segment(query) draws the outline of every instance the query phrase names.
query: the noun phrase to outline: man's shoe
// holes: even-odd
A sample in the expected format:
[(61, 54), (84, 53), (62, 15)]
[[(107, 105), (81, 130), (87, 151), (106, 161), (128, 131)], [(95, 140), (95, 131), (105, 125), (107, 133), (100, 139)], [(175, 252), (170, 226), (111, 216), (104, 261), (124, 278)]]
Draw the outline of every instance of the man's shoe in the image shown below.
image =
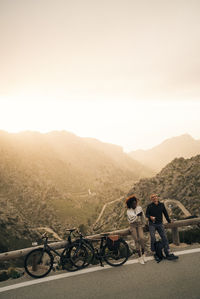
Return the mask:
[(166, 254), (166, 259), (169, 260), (174, 260), (178, 259), (178, 256), (176, 256), (172, 253), (167, 255)]
[(158, 263), (162, 260), (155, 254), (154, 254), (154, 258), (157, 263)]

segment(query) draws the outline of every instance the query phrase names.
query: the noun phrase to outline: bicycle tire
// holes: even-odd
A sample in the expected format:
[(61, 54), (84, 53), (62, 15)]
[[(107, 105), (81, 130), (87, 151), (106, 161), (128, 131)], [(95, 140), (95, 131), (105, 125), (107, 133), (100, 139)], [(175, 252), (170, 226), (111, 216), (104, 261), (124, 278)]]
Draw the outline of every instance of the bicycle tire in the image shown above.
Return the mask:
[(105, 245), (103, 255), (104, 259), (107, 264), (112, 266), (115, 267), (123, 265), (128, 259), (129, 255), (129, 249), (128, 245), (123, 239), (119, 239), (118, 241), (119, 243), (119, 248), (115, 250), (111, 250), (108, 248), (108, 244)]
[(82, 239), (78, 239), (74, 242), (78, 242), (76, 243), (81, 244), (81, 246), (85, 247), (85, 248), (87, 251), (87, 257), (83, 266), (85, 268), (89, 266), (93, 262), (95, 255), (95, 250), (93, 246), (93, 245), (90, 240), (84, 238)]
[(53, 266), (53, 261), (54, 259), (51, 253), (46, 250), (45, 250), (42, 248), (37, 248), (28, 253), (24, 261), (24, 267), (27, 274), (34, 278), (40, 278), (44, 277), (52, 270)]
[(81, 245), (77, 243), (72, 243), (69, 247), (65, 248), (61, 256), (61, 258), (60, 260), (63, 270), (66, 270), (72, 272), (76, 271), (83, 268), (85, 263), (87, 259), (87, 255), (88, 255), (87, 251), (84, 246)]

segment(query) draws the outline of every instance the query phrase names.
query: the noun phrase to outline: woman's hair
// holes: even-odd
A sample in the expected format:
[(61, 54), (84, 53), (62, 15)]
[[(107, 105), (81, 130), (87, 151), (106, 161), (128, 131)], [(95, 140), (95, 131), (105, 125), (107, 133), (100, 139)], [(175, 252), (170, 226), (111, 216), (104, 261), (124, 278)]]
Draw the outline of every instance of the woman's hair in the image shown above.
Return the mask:
[(132, 208), (133, 201), (134, 203), (135, 201), (137, 206), (138, 200), (135, 195), (133, 195), (129, 196), (126, 200), (126, 204), (128, 209)]

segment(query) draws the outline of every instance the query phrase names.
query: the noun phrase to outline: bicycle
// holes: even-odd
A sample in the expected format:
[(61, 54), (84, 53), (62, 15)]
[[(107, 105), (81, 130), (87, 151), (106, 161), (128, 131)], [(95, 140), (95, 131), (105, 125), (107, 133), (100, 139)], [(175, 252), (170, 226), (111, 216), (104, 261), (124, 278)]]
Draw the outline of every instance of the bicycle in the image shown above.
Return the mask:
[[(94, 259), (95, 255), (95, 250), (91, 241), (85, 237), (84, 237), (80, 231), (76, 230), (77, 235), (78, 233), (78, 239), (77, 237), (73, 243), (76, 244), (77, 249), (80, 248), (84, 247), (86, 249), (87, 253), (85, 256), (82, 252), (82, 256), (83, 254), (82, 268), (85, 268), (91, 264)], [(76, 266), (77, 261), (71, 257), (73, 260), (73, 262)], [(79, 259), (81, 259), (81, 253), (79, 256)]]
[[(94, 247), (91, 241), (83, 237), (81, 233), (79, 233), (80, 237), (80, 238), (75, 240), (75, 242), (80, 248), (85, 247), (88, 253), (84, 260), (82, 264), (82, 268), (84, 268), (93, 263), (95, 259), (99, 261), (100, 265), (103, 266), (103, 260), (108, 264), (115, 267), (123, 265), (128, 259), (129, 255), (130, 255), (129, 248), (128, 244), (121, 238), (117, 235), (110, 235), (107, 233), (101, 234), (100, 243), (99, 248), (94, 248)], [(99, 242), (99, 238), (98, 240), (94, 240)], [(73, 262), (76, 264), (76, 261)]]
[(77, 271), (83, 267), (88, 255), (87, 251), (84, 247), (77, 243), (71, 241), (71, 234), (77, 229), (68, 229), (70, 233), (68, 237), (68, 242), (64, 250), (60, 253), (51, 247), (48, 243), (48, 237), (46, 233), (42, 234), (42, 239), (44, 239), (44, 244), (42, 248), (37, 248), (28, 253), (24, 261), (24, 266), (25, 270), (31, 277), (36, 278), (41, 278), (47, 275), (53, 268), (54, 260), (54, 256), (52, 252), (60, 258), (59, 262), (63, 270), (73, 271)]

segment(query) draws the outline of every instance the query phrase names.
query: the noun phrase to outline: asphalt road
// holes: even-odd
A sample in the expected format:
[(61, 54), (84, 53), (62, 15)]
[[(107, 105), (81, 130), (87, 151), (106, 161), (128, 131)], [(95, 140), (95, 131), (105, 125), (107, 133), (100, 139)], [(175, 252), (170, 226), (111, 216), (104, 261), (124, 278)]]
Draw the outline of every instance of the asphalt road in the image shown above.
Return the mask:
[[(84, 299), (127, 299), (131, 298), (144, 299), (200, 299), (200, 252), (196, 252), (179, 256), (179, 260), (175, 261), (170, 261), (164, 260), (158, 264), (154, 261), (149, 261), (146, 265), (134, 264), (129, 264), (116, 268), (101, 268), (97, 271), (77, 275), (39, 283), (38, 280), (29, 279), (30, 283), (33, 281), (37, 281), (35, 284), (1, 292), (0, 287), (0, 299), (31, 299), (35, 298), (44, 299)], [(3, 290), (3, 283), (1, 285)]]

